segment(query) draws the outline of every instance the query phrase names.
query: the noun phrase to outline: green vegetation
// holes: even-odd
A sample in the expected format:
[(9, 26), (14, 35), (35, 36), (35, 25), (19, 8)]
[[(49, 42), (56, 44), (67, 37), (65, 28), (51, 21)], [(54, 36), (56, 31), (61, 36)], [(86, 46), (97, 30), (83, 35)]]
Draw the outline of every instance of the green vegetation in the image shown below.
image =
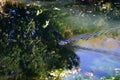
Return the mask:
[(101, 80), (120, 80), (120, 75), (118, 73), (117, 75), (106, 77), (101, 78)]
[[(60, 76), (63, 71), (64, 68), (69, 69), (71, 69), (73, 65), (74, 66), (78, 67), (80, 63), (79, 58), (74, 53), (74, 49), (70, 44), (63, 46), (58, 45), (58, 42), (67, 38), (70, 38), (71, 36), (79, 34), (96, 32), (100, 30), (108, 28), (109, 26), (106, 22), (110, 20), (119, 20), (120, 14), (115, 14), (120, 11), (117, 7), (111, 7), (114, 9), (113, 10), (109, 9), (111, 6), (108, 6), (108, 9), (103, 9), (102, 8), (102, 7), (95, 9), (99, 11), (99, 15), (98, 15), (93, 18), (97, 18), (97, 20), (93, 20), (89, 17), (92, 15), (96, 15), (95, 11), (94, 10), (91, 14), (87, 13), (86, 14), (87, 8), (87, 6), (81, 4), (79, 9), (85, 7), (86, 11), (81, 10), (82, 12), (81, 14), (77, 15), (75, 10), (74, 14), (69, 7), (72, 7), (72, 11), (75, 8), (71, 5), (74, 5), (74, 3), (65, 3), (63, 4), (58, 2), (58, 3), (54, 2), (50, 4), (44, 5), (47, 3), (42, 2), (37, 4), (33, 3), (34, 4), (27, 4), (19, 2), (13, 3), (9, 1), (8, 1), (1, 7), (0, 5), (0, 10), (2, 7), (2, 10), (0, 14), (0, 80), (5, 80), (9, 79), (16, 80), (29, 80), (33, 79), (38, 80), (43, 80), (47, 77), (51, 80), (53, 80), (53, 78), (56, 78), (56, 80), (60, 80)], [(54, 77), (55, 76), (51, 75), (51, 71), (55, 71), (58, 75)], [(110, 79), (116, 80), (120, 79), (118, 74), (114, 79), (111, 76)], [(116, 33), (110, 33), (113, 35), (117, 36), (119, 33), (114, 32)], [(107, 19), (103, 18), (105, 13), (107, 15)], [(85, 13), (85, 16), (82, 15)], [(107, 78), (103, 79), (104, 80)]]
[[(75, 55), (71, 46), (59, 46), (58, 43), (60, 40), (66, 38), (62, 35), (64, 35), (65, 29), (68, 27), (63, 26), (63, 24), (56, 20), (60, 16), (56, 16), (57, 12), (51, 9), (49, 10), (44, 8), (39, 5), (33, 4), (29, 5), (23, 3), (11, 4), (11, 2), (7, 2), (4, 6), (3, 11), (5, 12), (1, 14), (0, 15), (0, 23), (1, 21), (0, 28), (0, 75), (0, 79), (5, 80), (9, 79), (22, 80), (28, 80), (34, 78), (38, 80), (44, 80), (49, 75), (49, 71), (56, 69), (65, 68), (72, 68), (73, 65), (78, 66), (79, 64), (79, 60), (76, 55)], [(71, 57), (71, 60), (68, 59)], [(77, 59), (78, 61), (75, 60)]]

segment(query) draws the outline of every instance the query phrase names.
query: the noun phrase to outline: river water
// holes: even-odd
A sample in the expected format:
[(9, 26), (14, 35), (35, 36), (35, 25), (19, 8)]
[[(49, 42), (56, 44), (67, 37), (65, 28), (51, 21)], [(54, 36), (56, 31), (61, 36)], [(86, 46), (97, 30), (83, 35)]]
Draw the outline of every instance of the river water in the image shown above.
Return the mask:
[[(93, 77), (86, 80), (100, 80), (101, 77), (110, 76), (114, 75), (116, 72), (120, 72), (120, 41), (117, 39), (112, 38), (108, 37), (110, 38), (104, 36), (100, 36), (100, 37), (93, 38), (86, 40), (82, 40), (82, 39), (77, 41), (75, 45), (77, 46), (75, 50), (75, 52), (80, 59), (80, 70), (79, 72), (75, 71), (71, 71), (74, 73), (68, 74), (67, 73), (67, 78), (63, 77), (63, 80), (76, 80), (77, 77), (77, 80), (85, 80), (80, 78), (83, 78), (79, 76), (82, 76), (80, 75), (85, 76), (91, 76)], [(78, 74), (75, 74), (76, 73)]]
[[(107, 76), (111, 76), (115, 74), (117, 73), (115, 72), (120, 72), (120, 35), (119, 34), (120, 27), (118, 23), (109, 23), (110, 26), (114, 26), (111, 28), (108, 30), (102, 29), (104, 30), (97, 33), (92, 33), (88, 34), (88, 33), (76, 36), (63, 41), (60, 41), (59, 44), (63, 46), (73, 41), (76, 41), (74, 45), (76, 49), (75, 48), (75, 52), (80, 59), (80, 70), (81, 71), (77, 72), (79, 76), (84, 75), (82, 76), (87, 75), (94, 77), (95, 78), (89, 79), (86, 80), (100, 80), (101, 77)], [(64, 80), (85, 80), (80, 78), (76, 79), (78, 76), (77, 77), (75, 73), (73, 70), (73, 74), (67, 74), (68, 77), (61, 79)], [(111, 33), (112, 31), (117, 33), (119, 36), (116, 37), (114, 36), (104, 36), (108, 34), (105, 33)], [(77, 20), (80, 22), (81, 22), (79, 25), (83, 23), (85, 23), (79, 20), (81, 19), (81, 18)], [(104, 19), (101, 23), (100, 21), (100, 25), (103, 26), (105, 26), (101, 24), (104, 23)], [(75, 22), (77, 19), (75, 17)], [(89, 21), (94, 21), (93, 20), (89, 19), (91, 20)], [(96, 23), (99, 24), (99, 21)], [(87, 21), (84, 22), (90, 22), (88, 21)], [(117, 27), (113, 27), (116, 26), (119, 26)], [(118, 29), (118, 33), (117, 31)]]
[(80, 58), (80, 63), (81, 73), (84, 74), (87, 72), (89, 72), (94, 73), (92, 74), (96, 77), (100, 77), (109, 76), (115, 74), (116, 70), (119, 69), (120, 69), (120, 41), (116, 40), (112, 38), (104, 38), (102, 41), (102, 39), (98, 41), (96, 38), (96, 41), (93, 39), (85, 41), (81, 41), (80, 43), (76, 43), (81, 45), (78, 45), (82, 47), (79, 47), (79, 48), (75, 50), (75, 52)]

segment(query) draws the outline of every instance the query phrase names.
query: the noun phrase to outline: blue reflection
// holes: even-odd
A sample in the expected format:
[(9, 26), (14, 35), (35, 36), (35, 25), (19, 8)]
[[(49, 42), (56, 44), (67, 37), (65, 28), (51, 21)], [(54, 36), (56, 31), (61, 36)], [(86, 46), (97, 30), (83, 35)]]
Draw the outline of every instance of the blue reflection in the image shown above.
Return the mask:
[(16, 10), (12, 9), (10, 9), (9, 12), (11, 14), (16, 15)]
[(7, 45), (10, 45), (11, 41), (11, 39), (8, 39), (7, 41)]
[(9, 36), (13, 37), (15, 30), (12, 30), (9, 32)]
[(31, 33), (32, 37), (36, 32), (35, 30), (32, 30)]

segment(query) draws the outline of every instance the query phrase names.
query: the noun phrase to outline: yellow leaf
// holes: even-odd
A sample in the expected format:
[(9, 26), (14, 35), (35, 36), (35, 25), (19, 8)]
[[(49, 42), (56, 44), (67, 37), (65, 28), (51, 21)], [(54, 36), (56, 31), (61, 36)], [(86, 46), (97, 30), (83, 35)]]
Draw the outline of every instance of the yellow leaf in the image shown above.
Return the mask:
[(42, 13), (42, 10), (37, 10), (36, 16), (37, 14), (37, 16)]

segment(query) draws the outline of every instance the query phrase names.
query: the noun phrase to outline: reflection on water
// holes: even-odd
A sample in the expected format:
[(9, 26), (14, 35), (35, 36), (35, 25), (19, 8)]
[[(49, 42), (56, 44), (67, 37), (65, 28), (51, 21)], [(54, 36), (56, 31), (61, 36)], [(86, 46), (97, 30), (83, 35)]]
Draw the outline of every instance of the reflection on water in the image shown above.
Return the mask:
[[(114, 31), (118, 29), (119, 31), (120, 27), (115, 27), (117, 28), (111, 28), (106, 30), (106, 29), (95, 33), (91, 33), (81, 34), (68, 39), (63, 41), (62, 40), (59, 42), (57, 43), (60, 45), (65, 45), (73, 41), (81, 39), (89, 39), (89, 38), (98, 36), (108, 33), (112, 31)], [(112, 43), (116, 42), (116, 41), (113, 40)], [(119, 42), (120, 43), (118, 40), (117, 42)], [(116, 33), (117, 33), (117, 32), (116, 31)], [(108, 39), (108, 41), (109, 41), (109, 40)], [(111, 40), (110, 39), (110, 41), (111, 41)], [(114, 45), (114, 44), (113, 43), (113, 45)], [(112, 46), (112, 45), (111, 44), (111, 46)]]
[[(98, 80), (102, 77), (107, 76), (111, 76), (117, 72), (115, 71), (120, 71), (120, 63), (119, 65), (120, 59), (120, 37), (119, 35), (115, 37), (114, 35), (114, 38), (109, 36), (110, 37), (105, 36), (106, 33), (116, 30), (119, 30), (120, 28), (120, 27), (115, 27), (117, 28), (111, 28), (108, 30), (104, 30), (97, 33), (88, 34), (84, 34), (73, 37), (66, 40), (62, 41), (59, 42), (59, 45), (65, 45), (73, 41), (75, 41), (77, 42), (73, 45), (75, 48), (76, 49), (75, 52), (78, 56), (79, 58), (80, 56), (80, 67), (81, 71), (76, 73), (77, 74), (67, 74), (67, 79), (64, 76), (62, 80), (75, 80), (75, 78), (79, 77), (82, 78), (81, 75), (83, 75), (88, 76), (88, 74), (90, 78), (91, 74), (93, 79), (93, 76), (95, 80), (97, 80), (98, 78)], [(79, 76), (76, 76), (77, 75)]]
[[(120, 67), (120, 41), (116, 40), (112, 38), (106, 38), (102, 39), (98, 39), (100, 40), (98, 41), (99, 40), (95, 41), (93, 39), (86, 41), (80, 41), (82, 42), (76, 44), (81, 44), (78, 46), (82, 46), (78, 48), (80, 49), (76, 49), (75, 52), (80, 58), (80, 63), (81, 73), (84, 74), (87, 72), (89, 72), (93, 73), (94, 76), (99, 77), (107, 76), (111, 75), (115, 73), (115, 69), (119, 69)], [(92, 45), (95, 44), (95, 46)]]
[(66, 71), (65, 70), (66, 74), (65, 76), (62, 76), (62, 80), (85, 80), (83, 79), (90, 80), (100, 80), (101, 77), (110, 76), (114, 75), (117, 71), (118, 72), (120, 73), (120, 62), (119, 64), (120, 60), (120, 41), (117, 39), (109, 38), (103, 35), (95, 38), (91, 38), (87, 40), (82, 40), (82, 39), (75, 43), (77, 44), (73, 45), (76, 47), (75, 53), (80, 57), (80, 68), (74, 69), (69, 72), (70, 71)]

